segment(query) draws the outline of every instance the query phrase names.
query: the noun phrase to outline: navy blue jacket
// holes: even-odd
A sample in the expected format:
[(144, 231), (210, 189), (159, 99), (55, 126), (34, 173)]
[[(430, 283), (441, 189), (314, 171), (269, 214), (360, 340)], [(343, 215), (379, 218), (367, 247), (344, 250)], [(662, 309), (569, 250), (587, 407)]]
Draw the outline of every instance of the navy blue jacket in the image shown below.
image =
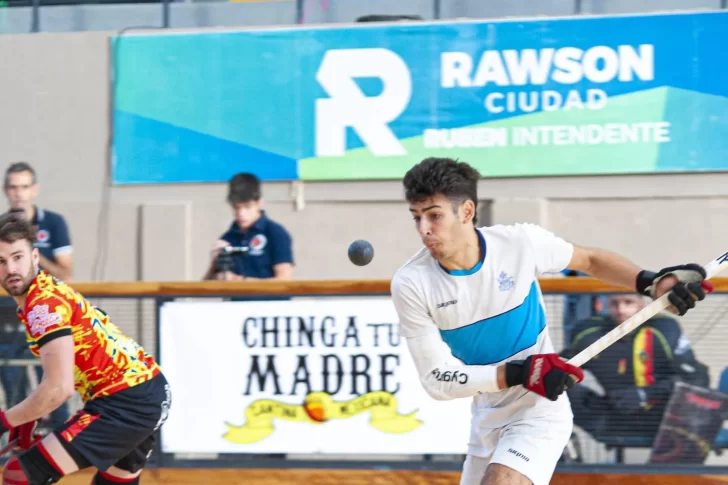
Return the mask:
[(270, 220), (263, 211), (261, 217), (244, 233), (234, 221), (228, 230), (220, 237), (232, 246), (249, 248), (248, 253), (232, 255), (234, 273), (242, 276), (265, 279), (274, 277), (273, 267), (278, 264), (285, 263), (293, 263), (292, 237), (282, 225)]

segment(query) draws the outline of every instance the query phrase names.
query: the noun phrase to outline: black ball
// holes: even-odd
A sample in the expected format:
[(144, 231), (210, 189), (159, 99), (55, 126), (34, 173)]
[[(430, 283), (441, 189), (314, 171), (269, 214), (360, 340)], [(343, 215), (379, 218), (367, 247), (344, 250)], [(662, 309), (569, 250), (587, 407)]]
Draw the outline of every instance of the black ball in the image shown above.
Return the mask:
[(353, 264), (360, 266), (364, 266), (370, 263), (374, 256), (374, 250), (372, 245), (368, 241), (362, 240), (358, 240), (351, 243), (348, 249), (348, 257)]

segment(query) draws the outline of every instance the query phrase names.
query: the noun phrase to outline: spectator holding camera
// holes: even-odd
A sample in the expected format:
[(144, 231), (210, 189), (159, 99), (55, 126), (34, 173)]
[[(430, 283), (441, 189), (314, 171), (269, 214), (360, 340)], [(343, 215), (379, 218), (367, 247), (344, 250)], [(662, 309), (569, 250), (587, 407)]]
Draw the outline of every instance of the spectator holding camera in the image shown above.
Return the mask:
[(292, 278), (293, 270), (293, 261), (292, 240), (287, 230), (281, 225), (269, 219), (262, 208), (263, 204), (260, 182), (255, 175), (248, 173), (238, 173), (229, 181), (227, 201), (231, 205), (235, 219), (229, 228), (215, 244), (212, 250), (210, 265), (204, 279), (213, 280), (241, 280), (274, 279), (288, 280)]

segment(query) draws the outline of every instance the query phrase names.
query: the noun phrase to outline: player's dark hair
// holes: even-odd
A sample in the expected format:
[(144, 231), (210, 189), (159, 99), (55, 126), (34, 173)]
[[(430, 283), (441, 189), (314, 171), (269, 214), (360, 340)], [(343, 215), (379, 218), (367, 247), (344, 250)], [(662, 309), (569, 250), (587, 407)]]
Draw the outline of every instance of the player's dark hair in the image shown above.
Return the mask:
[(256, 176), (250, 173), (237, 173), (229, 182), (227, 201), (232, 204), (259, 200), (261, 197), (260, 181)]
[[(456, 209), (466, 200), (470, 200), (477, 206), (478, 201), (477, 194), (477, 184), (481, 174), (467, 163), (448, 158), (437, 158), (431, 157), (423, 160), (408, 171), (404, 176), (403, 183), (405, 190), (405, 198), (410, 203), (416, 203), (440, 195), (451, 201)], [(477, 211), (473, 218), (473, 224), (477, 223)]]
[(17, 212), (13, 211), (0, 215), (0, 241), (10, 244), (22, 239), (27, 240), (32, 247), (36, 240), (37, 231), (37, 227), (28, 220), (22, 212)]
[(4, 186), (8, 188), (10, 175), (14, 173), (30, 172), (32, 177), (32, 182), (33, 184), (37, 183), (37, 179), (35, 171), (29, 163), (22, 161), (11, 164), (6, 170), (4, 182)]

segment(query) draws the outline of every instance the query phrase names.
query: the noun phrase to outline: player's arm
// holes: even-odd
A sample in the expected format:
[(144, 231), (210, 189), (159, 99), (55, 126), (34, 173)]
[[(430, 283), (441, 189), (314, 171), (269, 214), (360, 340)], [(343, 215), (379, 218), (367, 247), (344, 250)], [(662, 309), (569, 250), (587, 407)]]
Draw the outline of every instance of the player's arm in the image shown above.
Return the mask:
[(514, 361), (499, 365), (466, 365), (454, 359), (447, 346), (440, 336), (438, 330), (418, 296), (411, 283), (395, 277), (392, 283), (391, 294), (399, 318), (401, 335), (405, 338), (423, 387), (430, 396), (438, 400), (447, 400), (469, 397), (484, 393), (499, 391), (506, 388), (520, 385), (554, 401), (564, 390), (570, 374), (577, 383), (583, 379), (581, 370), (564, 362), (555, 354), (530, 356), (526, 361)]
[(8, 424), (15, 426), (37, 420), (47, 415), (59, 407), (74, 394), (74, 342), (68, 326), (50, 333), (40, 348), (40, 359), (43, 370), (43, 377), (38, 387), (31, 392), (28, 397), (5, 412), (5, 417)]
[(432, 398), (439, 400), (449, 400), (458, 398), (471, 397), (478, 394), (497, 391), (505, 387), (505, 372), (494, 365), (475, 366), (454, 362), (449, 350), (438, 334), (433, 332), (416, 337), (410, 337), (406, 338), (408, 349), (413, 359), (423, 387)]
[(619, 285), (635, 290), (639, 293), (654, 299), (658, 298), (669, 291), (669, 300), (672, 305), (670, 309), (673, 313), (683, 315), (690, 309), (694, 308), (696, 302), (705, 298), (706, 292), (712, 289), (709, 283), (702, 284), (706, 277), (705, 270), (698, 264), (692, 263), (666, 267), (655, 273), (641, 268), (622, 255), (600, 248), (587, 248), (574, 245), (574, 253), (568, 267), (577, 270), (582, 271), (608, 283)]
[(522, 227), (531, 243), (535, 254), (537, 273), (559, 272), (566, 268), (586, 273), (605, 282), (634, 290), (655, 300), (670, 290), (669, 300), (672, 304), (671, 311), (682, 315), (695, 306), (695, 300), (704, 300), (706, 292), (701, 285), (707, 275), (699, 264), (688, 264), (666, 267), (655, 273), (641, 268), (624, 256), (602, 248), (585, 247), (570, 243), (537, 225), (522, 223)]
[(74, 307), (66, 300), (55, 295), (29, 295), (30, 302), (26, 309), (27, 321), (26, 326), (29, 334), (39, 347), (40, 359), (44, 374), (39, 386), (30, 393), (27, 398), (4, 413), (6, 423), (15, 426), (41, 418), (57, 408), (71, 396), (74, 391), (74, 375), (75, 355), (71, 324)]
[(573, 254), (567, 266), (570, 269), (584, 272), (605, 282), (616, 285), (632, 289), (636, 289), (637, 276), (643, 269), (625, 257), (619, 254), (600, 248), (584, 247), (573, 244)]

